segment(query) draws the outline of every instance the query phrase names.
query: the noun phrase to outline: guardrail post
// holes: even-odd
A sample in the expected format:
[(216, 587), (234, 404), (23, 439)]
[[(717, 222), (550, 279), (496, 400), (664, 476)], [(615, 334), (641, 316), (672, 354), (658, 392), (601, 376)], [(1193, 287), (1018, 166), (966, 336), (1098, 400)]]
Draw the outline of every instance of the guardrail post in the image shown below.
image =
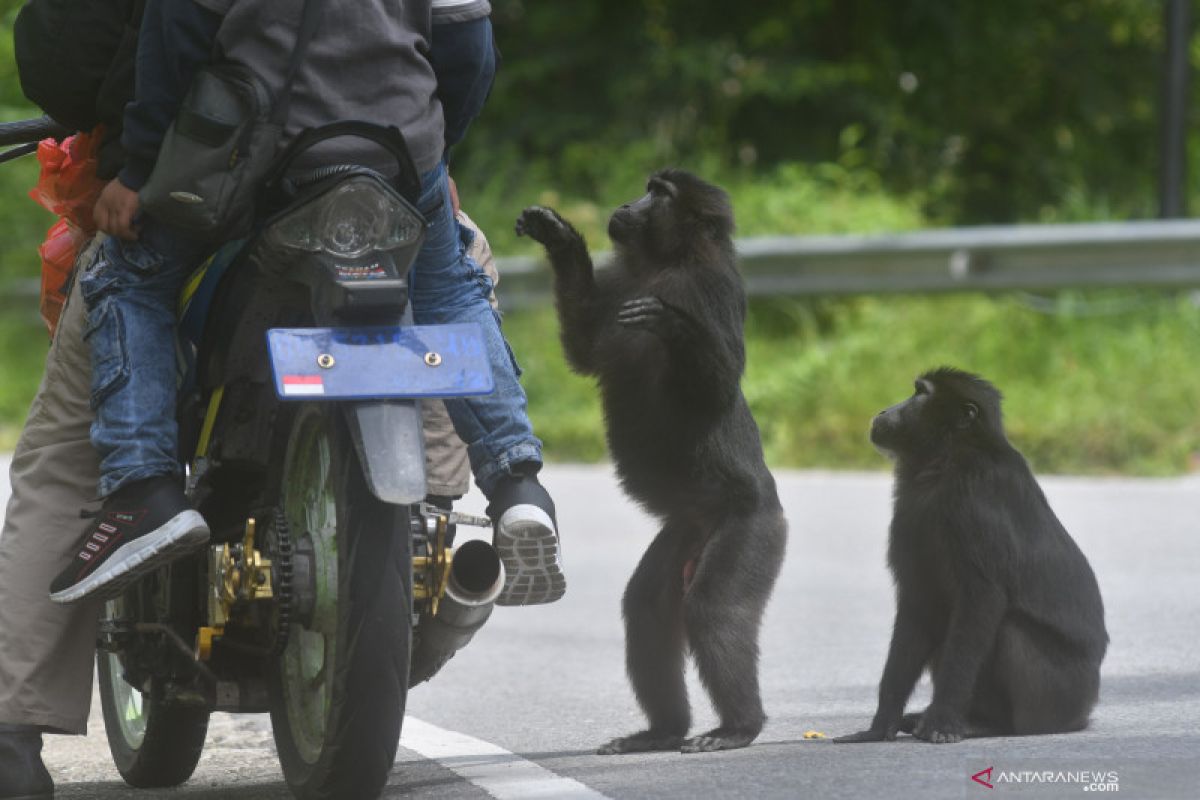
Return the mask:
[(1191, 36), (1191, 0), (1168, 0), (1164, 7), (1164, 36), (1166, 43), (1163, 88), (1162, 111), (1160, 117), (1160, 142), (1159, 210), (1161, 218), (1183, 217), (1187, 215), (1187, 158), (1188, 98), (1190, 73), (1189, 64), (1189, 47)]

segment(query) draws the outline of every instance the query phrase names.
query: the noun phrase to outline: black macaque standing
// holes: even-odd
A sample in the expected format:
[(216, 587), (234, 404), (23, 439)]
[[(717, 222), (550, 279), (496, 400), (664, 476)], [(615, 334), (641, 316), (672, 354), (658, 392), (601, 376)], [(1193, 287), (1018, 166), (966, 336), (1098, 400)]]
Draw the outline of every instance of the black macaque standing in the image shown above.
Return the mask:
[[(758, 636), (763, 613), (784, 556), (786, 525), (773, 479), (764, 462), (759, 433), (739, 386), (744, 366), (743, 327), (747, 305), (732, 246), (733, 215), (726, 193), (686, 172), (667, 169), (650, 178), (645, 196), (614, 211), (608, 229), (617, 251), (612, 265), (595, 272), (583, 238), (554, 211), (536, 206), (523, 211), (516, 230), (544, 244), (553, 268), (562, 342), (568, 361), (576, 371), (599, 379), (610, 450), (624, 489), (664, 525), (642, 558), (623, 595), (627, 669), (636, 696), (649, 721), (649, 729), (611, 741), (599, 750), (605, 754), (674, 749), (695, 752), (745, 747), (758, 735), (765, 721), (758, 684)], [(691, 718), (684, 677), (684, 658), (688, 647), (720, 718), (719, 728), (687, 739)]]
[[(837, 739), (842, 742), (893, 740), (899, 730), (934, 743), (958, 742), (965, 736), (1041, 734), (1082, 730), (1098, 697), (1101, 664), (1108, 642), (1099, 587), (1087, 560), (1052, 511), (1023, 456), (1007, 441), (1001, 422), (1000, 393), (985, 379), (944, 367), (919, 377), (913, 397), (876, 415), (871, 428), (871, 442), (895, 459), (894, 515), (890, 530), (888, 561), (895, 580), (897, 608), (891, 644), (879, 690), (878, 708), (869, 730)], [(933, 700), (922, 714), (902, 713), (916, 682), (927, 666), (933, 679)]]

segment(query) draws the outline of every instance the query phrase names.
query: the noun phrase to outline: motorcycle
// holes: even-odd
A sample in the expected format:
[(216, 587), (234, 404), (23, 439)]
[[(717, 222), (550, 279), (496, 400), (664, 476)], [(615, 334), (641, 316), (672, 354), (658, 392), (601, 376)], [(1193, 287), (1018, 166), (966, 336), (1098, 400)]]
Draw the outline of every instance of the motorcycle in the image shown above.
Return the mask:
[[(179, 438), (189, 497), (213, 530), (209, 547), (142, 578), (105, 606), (100, 623), (97, 662), (104, 722), (113, 760), (126, 782), (135, 787), (168, 787), (187, 781), (199, 761), (211, 712), (269, 713), (283, 775), (297, 799), (377, 797), (387, 779), (397, 750), (408, 689), (432, 677), (485, 624), (505, 578), (493, 546), (478, 539), (453, 547), (457, 525), (491, 526), (489, 521), (426, 504), (420, 399), (488, 394), (494, 388), (482, 336), (476, 325), (416, 326), (408, 303), (408, 274), (426, 233), (425, 218), (416, 207), (420, 181), (399, 131), (358, 123), (341, 123), (301, 134), (283, 153), (263, 189), (264, 219), (247, 239), (225, 245), (187, 281), (179, 306)], [(330, 138), (349, 136), (371, 140), (396, 160), (398, 178), (358, 165), (329, 166), (300, 174), (292, 167), (303, 154)], [(0, 145), (22, 144), (67, 133), (48, 119), (0, 125)], [(26, 145), (0, 155), (0, 162), (32, 150)]]

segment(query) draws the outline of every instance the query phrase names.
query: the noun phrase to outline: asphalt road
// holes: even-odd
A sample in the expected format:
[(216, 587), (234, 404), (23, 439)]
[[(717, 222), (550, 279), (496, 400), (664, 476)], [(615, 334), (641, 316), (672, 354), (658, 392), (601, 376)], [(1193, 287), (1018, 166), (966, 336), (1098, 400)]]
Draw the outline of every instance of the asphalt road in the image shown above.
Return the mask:
[[(869, 722), (891, 622), (891, 587), (884, 563), (885, 532), (890, 513), (890, 478), (884, 474), (778, 473), (791, 531), (788, 554), (764, 627), (761, 672), (769, 723), (756, 744), (738, 752), (686, 756), (674, 753), (610, 757), (592, 755), (598, 743), (638, 728), (642, 720), (624, 679), (619, 599), (625, 581), (654, 531), (653, 522), (624, 499), (607, 467), (550, 466), (544, 476), (557, 501), (570, 583), (565, 600), (548, 607), (497, 610), (488, 626), (431, 683), (414, 690), (409, 700), (410, 723), (385, 796), (441, 799), (606, 796), (610, 798), (938, 798), (983, 797), (989, 790), (970, 779), (976, 772), (1006, 794), (1069, 798), (1100, 790), (1138, 799), (1200, 797), (1192, 770), (1200, 750), (1200, 478), (1153, 480), (1055, 478), (1043, 482), (1053, 505), (1094, 565), (1104, 594), (1112, 643), (1104, 667), (1102, 698), (1089, 729), (1073, 735), (979, 740), (939, 747), (904, 738), (896, 743), (850, 746), (803, 739), (806, 730), (835, 735), (856, 731)], [(287, 798), (265, 717), (214, 715), (207, 749), (193, 780), (179, 791), (137, 793), (139, 798)], [(49, 737), (45, 755), (63, 798), (127, 798), (127, 790), (109, 761), (97, 704), (88, 738)], [(693, 673), (691, 681), (698, 731), (715, 722)], [(1097, 787), (1081, 772), (1116, 773), (1116, 782)], [(472, 497), (466, 507), (480, 510), (482, 501)], [(924, 684), (913, 705), (928, 697)]]

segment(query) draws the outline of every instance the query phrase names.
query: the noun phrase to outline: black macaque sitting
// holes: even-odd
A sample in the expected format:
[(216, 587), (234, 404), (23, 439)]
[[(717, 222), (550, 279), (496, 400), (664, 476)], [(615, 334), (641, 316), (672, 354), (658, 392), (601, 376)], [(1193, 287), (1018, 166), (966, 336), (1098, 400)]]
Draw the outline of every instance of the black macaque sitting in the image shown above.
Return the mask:
[[(743, 335), (746, 301), (732, 246), (733, 215), (726, 193), (685, 172), (670, 169), (651, 176), (645, 196), (614, 211), (608, 229), (616, 249), (614, 264), (596, 272), (581, 235), (550, 208), (526, 208), (515, 229), (545, 245), (552, 266), (564, 354), (575, 371), (597, 378), (603, 401), (609, 447), (624, 489), (664, 524), (634, 572), (623, 597), (628, 673), (636, 696), (650, 723), (647, 730), (613, 740), (599, 750), (605, 754), (674, 749), (695, 752), (745, 747), (760, 733), (765, 720), (758, 684), (758, 636), (763, 613), (785, 555), (786, 525), (774, 481), (764, 462), (759, 433), (739, 386), (745, 362)], [(719, 728), (687, 739), (691, 721), (684, 677), (684, 658), (689, 647), (720, 718)]]
[[(917, 378), (915, 395), (875, 416), (870, 441), (895, 459), (894, 515), (890, 530), (888, 561), (895, 580), (897, 607), (891, 643), (879, 690), (878, 708), (869, 730), (836, 739), (841, 743), (892, 740), (901, 731), (934, 743), (955, 743), (968, 736), (1019, 735), (1076, 731), (1085, 728), (1099, 692), (1100, 667), (1108, 642), (1099, 587), (1087, 560), (1052, 511), (1023, 456), (1008, 442), (1001, 424), (1000, 394), (988, 381), (961, 371), (944, 367)], [(927, 667), (933, 679), (933, 700), (923, 713), (902, 713), (916, 682)]]

